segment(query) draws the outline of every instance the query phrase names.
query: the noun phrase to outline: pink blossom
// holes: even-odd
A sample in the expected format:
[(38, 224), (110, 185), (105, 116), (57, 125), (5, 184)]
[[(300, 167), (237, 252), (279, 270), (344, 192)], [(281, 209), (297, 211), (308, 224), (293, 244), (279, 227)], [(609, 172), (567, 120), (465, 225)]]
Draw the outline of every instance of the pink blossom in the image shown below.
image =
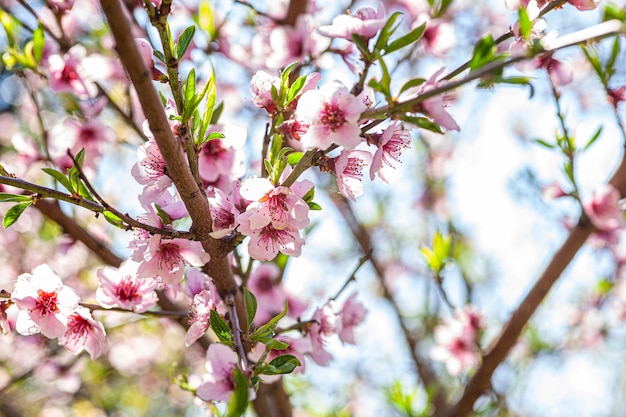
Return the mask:
[(133, 165), (131, 169), (131, 173), (137, 182), (145, 186), (138, 200), (144, 205), (149, 205), (172, 184), (172, 180), (167, 174), (167, 170), (166, 165), (159, 148), (155, 140), (151, 139), (142, 144), (137, 150), (138, 162)]
[(190, 318), (189, 322), (190, 326), (187, 331), (185, 338), (185, 346), (189, 347), (191, 345), (201, 338), (208, 329), (210, 324), (210, 311), (216, 308), (215, 294), (214, 294), (207, 290), (203, 290), (194, 296), (190, 311)]
[(352, 41), (352, 35), (355, 34), (360, 36), (367, 40), (373, 38), (376, 34), (386, 23), (384, 7), (380, 2), (377, 11), (371, 7), (360, 7), (352, 14), (348, 14), (340, 15), (334, 18), (331, 25), (322, 26), (318, 28), (318, 32), (323, 35), (333, 38), (341, 38)]
[(49, 79), (50, 88), (56, 92), (67, 92), (72, 93), (82, 99), (93, 97), (97, 94), (97, 89), (94, 83), (89, 80), (81, 64), (86, 56), (86, 49), (81, 45), (76, 45), (70, 49), (67, 53), (62, 56), (59, 54), (51, 54), (45, 62), (46, 63), (50, 74)]
[(218, 294), (214, 284), (209, 276), (200, 270), (196, 268), (190, 268), (186, 274), (185, 285), (183, 288), (184, 291), (192, 300), (194, 296), (204, 290), (207, 290), (213, 294)]
[(588, 10), (592, 10), (596, 8), (598, 3), (599, 3), (599, 0), (567, 0), (567, 2), (575, 7), (579, 10), (584, 11)]
[(165, 239), (158, 235), (154, 235), (149, 238), (143, 251), (139, 250), (132, 253), (132, 259), (139, 264), (137, 275), (140, 278), (160, 277), (167, 284), (178, 284), (182, 280), (185, 270), (186, 265), (197, 266), (202, 266), (210, 261), (210, 256), (202, 248), (199, 242), (191, 241), (183, 239)]
[(362, 142), (361, 132), (357, 123), (361, 114), (367, 107), (361, 98), (351, 95), (347, 88), (339, 82), (335, 81), (324, 86), (317, 90), (306, 91), (299, 100), (296, 112), (296, 118), (309, 125), (307, 131), (301, 138), (302, 145), (306, 149), (324, 149), (333, 144), (352, 149)]
[(61, 14), (65, 13), (70, 10), (73, 6), (75, 2), (75, 0), (49, 0), (48, 4), (55, 12)]
[(278, 281), (280, 274), (280, 270), (276, 264), (272, 263), (263, 263), (251, 272), (248, 284), (248, 289), (255, 295), (258, 305), (258, 309), (255, 318), (255, 322), (259, 324), (263, 324), (277, 314), (281, 312), (287, 299), (287, 296), (283, 288)]
[(448, 373), (453, 376), (458, 376), (459, 374), (477, 366), (480, 359), (477, 344), (478, 333), (483, 327), (481, 314), (471, 308), (455, 311), (455, 317), (444, 322), (435, 328), (434, 333), (435, 345), (431, 350), (430, 355), (433, 360), (444, 362)]
[(424, 22), (426, 22), (426, 27), (420, 42), (423, 47), (425, 52), (430, 55), (443, 56), (455, 46), (456, 46), (456, 37), (454, 25), (442, 19), (431, 19), (427, 14), (421, 14), (413, 25), (414, 29)]
[(51, 339), (61, 337), (66, 333), (68, 316), (75, 311), (78, 306), (79, 297), (73, 290), (63, 284), (60, 278), (46, 263), (33, 268), (32, 274), (26, 273), (19, 275), (11, 298), (20, 310), (18, 314), (16, 325), (18, 333), (25, 335), (40, 333)]
[(130, 310), (139, 313), (146, 311), (156, 305), (158, 298), (155, 290), (157, 286), (157, 281), (151, 278), (137, 278), (137, 264), (131, 261), (126, 261), (119, 268), (109, 267), (105, 267), (97, 271), (99, 281), (99, 285), (96, 291), (96, 297), (101, 306), (108, 308), (117, 307)]
[(621, 198), (619, 191), (614, 186), (607, 184), (595, 190), (592, 199), (583, 206), (586, 214), (589, 218), (594, 226), (600, 231), (609, 232), (624, 228), (625, 224), (619, 202)]
[(235, 388), (235, 384), (233, 372), (237, 365), (238, 360), (237, 355), (233, 350), (224, 344), (214, 343), (209, 346), (206, 355), (206, 368), (208, 373), (204, 375), (203, 381), (197, 389), (196, 393), (199, 398), (205, 401), (221, 401), (225, 402), (229, 400)]
[(308, 354), (319, 366), (327, 366), (332, 359), (332, 355), (325, 350), (325, 339), (340, 332), (342, 323), (340, 319), (332, 310), (331, 302), (325, 304), (322, 308), (318, 308), (313, 315), (311, 327), (309, 329), (308, 336), (311, 341), (312, 349)]
[(92, 360), (100, 356), (103, 351), (107, 346), (105, 330), (102, 324), (94, 320), (89, 310), (83, 307), (79, 307), (68, 317), (67, 324), (67, 330), (64, 335), (58, 342), (75, 355), (84, 350), (88, 352)]
[[(445, 96), (441, 94), (424, 100), (421, 104), (423, 112), (432, 118), (437, 123), (446, 129), (459, 131), (461, 129), (456, 122), (445, 109), (448, 105)], [(445, 68), (444, 66), (437, 71), (424, 83), (419, 87), (418, 96), (424, 93), (440, 86), (440, 82), (436, 80), (444, 72)]]
[(213, 230), (210, 234), (212, 237), (218, 239), (226, 236), (233, 232), (238, 223), (239, 210), (235, 206), (228, 198), (224, 192), (218, 188), (213, 188), (214, 196), (209, 198), (210, 208), (210, 212), (213, 223)]
[(302, 198), (313, 186), (312, 182), (305, 180), (296, 182), (292, 187), (274, 186), (267, 178), (248, 178), (242, 184), (240, 191), (241, 196), (252, 202), (247, 206), (246, 212), (239, 216), (239, 224), (247, 223), (246, 227), (253, 229), (260, 229), (269, 225), (278, 230), (284, 229), (289, 225), (300, 230), (309, 224), (309, 208)]
[(380, 134), (374, 136), (373, 141), (377, 148), (370, 167), (370, 179), (374, 180), (376, 173), (382, 181), (388, 183), (387, 174), (389, 168), (395, 168), (393, 164), (401, 162), (400, 157), (404, 150), (410, 148), (411, 138), (408, 130), (404, 130), (400, 122), (394, 121)]
[(341, 310), (337, 315), (341, 320), (341, 329), (338, 334), (340, 339), (345, 343), (356, 344), (354, 332), (355, 327), (361, 324), (364, 320), (368, 311), (360, 302), (356, 300), (357, 293), (354, 293), (346, 300)]
[(290, 226), (279, 230), (269, 225), (260, 229), (251, 229), (241, 226), (240, 230), (242, 234), (250, 236), (250, 240), (248, 244), (248, 253), (253, 258), (262, 261), (269, 261), (275, 258), (279, 252), (291, 256), (300, 256), (301, 252), (301, 248), (305, 241), (298, 230)]
[(363, 195), (363, 188), (362, 179), (364, 167), (370, 164), (372, 160), (372, 156), (369, 152), (360, 150), (348, 151), (342, 150), (338, 157), (333, 161), (334, 165), (334, 171), (336, 176), (338, 188), (340, 193), (354, 202), (358, 196)]
[(272, 95), (272, 88), (278, 93), (280, 86), (280, 78), (271, 75), (264, 71), (258, 70), (250, 81), (250, 91), (252, 95), (252, 101), (257, 107), (265, 109), (270, 114), (276, 112), (276, 105), (273, 100)]

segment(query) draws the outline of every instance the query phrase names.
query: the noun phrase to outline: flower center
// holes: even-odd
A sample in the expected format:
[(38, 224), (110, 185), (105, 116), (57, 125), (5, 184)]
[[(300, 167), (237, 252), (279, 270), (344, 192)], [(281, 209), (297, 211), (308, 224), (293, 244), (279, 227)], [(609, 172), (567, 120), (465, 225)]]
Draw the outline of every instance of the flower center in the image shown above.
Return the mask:
[(137, 283), (132, 282), (128, 277), (125, 277), (116, 288), (116, 297), (123, 301), (130, 301), (138, 297), (138, 292), (137, 294), (138, 287)]
[(343, 125), (346, 121), (343, 111), (335, 104), (325, 103), (322, 111), (320, 115), (320, 121), (332, 131), (334, 132)]
[(49, 314), (53, 314), (54, 312), (58, 311), (57, 301), (57, 293), (53, 292), (47, 293), (42, 290), (38, 290), (38, 296), (34, 310), (39, 311), (40, 316), (45, 316)]

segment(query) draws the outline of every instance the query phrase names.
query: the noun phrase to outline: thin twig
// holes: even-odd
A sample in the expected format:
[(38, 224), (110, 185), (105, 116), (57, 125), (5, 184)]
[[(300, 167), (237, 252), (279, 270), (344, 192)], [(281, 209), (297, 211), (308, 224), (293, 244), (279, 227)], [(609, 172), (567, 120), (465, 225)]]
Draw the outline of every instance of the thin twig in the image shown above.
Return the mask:
[(155, 227), (138, 221), (126, 214), (121, 212), (109, 204), (99, 195), (85, 175), (82, 169), (69, 149), (66, 152), (73, 162), (75, 167), (78, 172), (79, 176), (92, 195), (97, 199), (105, 210), (114, 214), (131, 227), (139, 228), (147, 231), (152, 234), (165, 236), (171, 238), (177, 238), (191, 240), (195, 240), (196, 236), (193, 232), (184, 232), (172, 229), (167, 229)]
[(332, 301), (336, 300), (341, 294), (348, 286), (352, 282), (356, 282), (356, 274), (361, 267), (372, 257), (373, 249), (370, 249), (365, 255), (361, 257), (358, 264), (343, 285), (336, 294), (329, 299)]

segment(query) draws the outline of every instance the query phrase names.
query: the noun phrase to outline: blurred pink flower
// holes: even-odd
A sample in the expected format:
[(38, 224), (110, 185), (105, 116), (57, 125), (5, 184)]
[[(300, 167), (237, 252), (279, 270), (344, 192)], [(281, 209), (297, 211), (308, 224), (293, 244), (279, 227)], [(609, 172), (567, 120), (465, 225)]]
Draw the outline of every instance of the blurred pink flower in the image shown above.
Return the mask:
[(583, 11), (596, 9), (597, 5), (599, 2), (599, 0), (567, 0), (567, 2), (575, 7), (579, 10)]
[(203, 290), (194, 296), (190, 311), (190, 318), (189, 322), (190, 326), (187, 331), (185, 338), (185, 346), (189, 347), (191, 345), (201, 338), (208, 329), (210, 325), (210, 311), (216, 309), (216, 303), (215, 294), (207, 290)]
[[(437, 123), (446, 129), (459, 131), (460, 127), (447, 111), (448, 104), (444, 94), (441, 94), (424, 100), (421, 104), (423, 112), (432, 118)], [(427, 92), (440, 86), (442, 84), (436, 79), (444, 72), (445, 68), (444, 66), (437, 71), (424, 83), (420, 87), (417, 94), (418, 96)]]
[(67, 324), (67, 330), (62, 338), (58, 342), (74, 354), (78, 354), (84, 350), (88, 352), (92, 360), (100, 356), (103, 351), (107, 346), (105, 330), (102, 324), (94, 320), (89, 310), (83, 307), (79, 307), (68, 317)]
[(130, 310), (139, 313), (146, 311), (156, 305), (158, 299), (155, 290), (157, 286), (157, 281), (152, 278), (137, 278), (137, 264), (129, 260), (122, 264), (119, 268), (109, 267), (105, 267), (97, 271), (99, 281), (99, 285), (96, 291), (96, 299), (103, 307), (108, 308), (117, 307)]
[(370, 168), (370, 179), (374, 180), (376, 174), (378, 174), (379, 178), (386, 183), (388, 183), (387, 174), (389, 168), (395, 168), (393, 163), (400, 163), (400, 157), (403, 151), (410, 147), (411, 137), (408, 130), (403, 129), (402, 125), (399, 121), (394, 121), (380, 134), (374, 135), (374, 140), (372, 140), (377, 147)]
[(607, 184), (595, 189), (592, 199), (583, 206), (586, 214), (589, 218), (594, 226), (601, 231), (614, 231), (624, 228), (625, 224), (622, 212), (619, 203), (621, 197), (619, 192), (613, 185)]
[(67, 92), (72, 93), (82, 99), (93, 97), (97, 94), (97, 88), (94, 83), (89, 80), (84, 71), (81, 64), (86, 55), (86, 49), (81, 45), (76, 45), (63, 55), (57, 54), (52, 54), (44, 62), (49, 71), (49, 84), (51, 89), (56, 92)]
[(236, 353), (226, 345), (218, 343), (214, 343), (209, 346), (206, 355), (206, 368), (208, 373), (204, 375), (203, 381), (197, 389), (196, 393), (199, 398), (205, 401), (221, 401), (225, 402), (229, 400), (235, 388), (235, 384), (233, 376), (233, 371), (237, 366), (238, 358)]
[(16, 325), (18, 333), (25, 335), (40, 333), (51, 339), (63, 336), (66, 332), (68, 316), (78, 308), (79, 297), (72, 289), (64, 285), (59, 277), (46, 263), (33, 268), (32, 274), (26, 273), (19, 275), (13, 291), (11, 299), (20, 310), (18, 314)]
[(331, 302), (329, 302), (315, 311), (312, 318), (312, 322), (308, 332), (308, 336), (311, 341), (312, 349), (308, 354), (319, 366), (327, 366), (332, 359), (332, 355), (325, 350), (325, 339), (340, 332), (342, 323), (340, 319), (332, 310)]
[(258, 108), (264, 108), (267, 112), (271, 114), (276, 112), (276, 105), (272, 97), (272, 87), (278, 93), (280, 89), (280, 79), (276, 76), (271, 75), (264, 71), (259, 70), (252, 76), (250, 83), (250, 91), (252, 95), (252, 101)]
[(345, 343), (356, 344), (354, 332), (356, 326), (360, 325), (364, 320), (368, 311), (363, 305), (363, 304), (356, 300), (357, 293), (353, 293), (345, 302), (341, 310), (337, 315), (341, 320), (341, 329), (338, 334), (340, 339)]
[(299, 100), (295, 117), (308, 125), (308, 129), (301, 139), (304, 149), (325, 149), (334, 143), (347, 149), (352, 149), (362, 142), (361, 132), (358, 123), (361, 113), (368, 108), (362, 98), (351, 95), (347, 88), (341, 82), (336, 81), (325, 85), (319, 89), (305, 92)]
[(229, 125), (214, 125), (209, 127), (207, 134), (215, 132), (219, 132), (224, 134), (224, 138), (213, 139), (203, 144), (198, 159), (199, 175), (206, 185), (213, 185), (219, 188), (225, 189), (232, 181), (240, 178), (245, 174), (245, 170), (243, 148), (247, 134), (246, 129)]
[(363, 188), (362, 179), (364, 167), (370, 164), (372, 160), (372, 154), (366, 151), (358, 150), (350, 151), (342, 150), (338, 157), (332, 160), (333, 170), (336, 176), (338, 188), (339, 192), (345, 197), (353, 201), (359, 196), (363, 194)]
[(384, 7), (381, 1), (376, 9), (367, 6), (358, 8), (354, 13), (340, 15), (334, 18), (331, 25), (320, 26), (317, 31), (322, 35), (333, 38), (341, 38), (352, 41), (352, 35), (356, 34), (367, 40), (373, 38), (376, 34), (386, 23)]
[(166, 165), (159, 148), (155, 140), (151, 139), (140, 146), (137, 151), (138, 162), (133, 165), (131, 169), (131, 174), (139, 184), (144, 185), (144, 189), (139, 197), (139, 201), (144, 205), (149, 205), (172, 184), (172, 180), (167, 174), (167, 170)]
[(546, 203), (557, 198), (563, 197), (569, 195), (564, 192), (558, 182), (553, 182), (543, 187), (541, 191), (542, 198)]
[(482, 318), (479, 312), (470, 307), (463, 310), (456, 310), (455, 317), (449, 320), (443, 320), (442, 324), (436, 327), (434, 331), (435, 346), (431, 349), (430, 356), (433, 360), (444, 362), (449, 375), (456, 376), (478, 365), (480, 360), (478, 350), (476, 345), (479, 332), (483, 327)]

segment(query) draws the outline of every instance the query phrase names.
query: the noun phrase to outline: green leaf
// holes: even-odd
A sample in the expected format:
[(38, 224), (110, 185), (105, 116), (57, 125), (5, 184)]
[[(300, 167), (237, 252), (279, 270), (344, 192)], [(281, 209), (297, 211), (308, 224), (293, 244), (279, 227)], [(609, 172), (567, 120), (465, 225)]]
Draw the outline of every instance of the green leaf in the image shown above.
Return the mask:
[(283, 342), (275, 339), (271, 339), (265, 343), (267, 349), (276, 350), (284, 350), (288, 348), (289, 347), (289, 343)]
[(471, 70), (477, 69), (489, 62), (494, 60), (497, 46), (495, 43), (491, 34), (487, 34), (477, 43), (474, 49), (470, 62), (469, 66)]
[(612, 47), (611, 54), (607, 63), (605, 67), (605, 70), (609, 78), (615, 73), (615, 63), (620, 51), (620, 37), (615, 37)]
[(86, 200), (95, 201), (94, 197), (93, 197), (88, 189), (81, 180), (78, 182), (77, 193), (78, 195)]
[(234, 392), (229, 402), (226, 417), (240, 417), (244, 415), (248, 405), (248, 391), (249, 389), (248, 382), (242, 371), (237, 368), (233, 368), (233, 378), (235, 386)]
[(426, 21), (424, 23), (411, 31), (407, 34), (391, 42), (384, 50), (384, 55), (389, 54), (405, 47), (409, 45), (418, 41), (422, 37), (426, 27)]
[(215, 37), (216, 33), (215, 26), (215, 19), (213, 10), (209, 1), (207, 0), (201, 2), (199, 6), (198, 11), (197, 22), (200, 28), (205, 31), (209, 36), (212, 41)]
[(521, 6), (518, 8), (519, 24), (519, 32), (522, 38), (527, 41), (531, 38), (533, 23), (529, 17), (526, 7)]
[(286, 100), (285, 105), (287, 105), (293, 101), (300, 92), (304, 86), (306, 81), (307, 76), (303, 74), (303, 76), (298, 77), (294, 83), (293, 83), (289, 89), (289, 91)]
[(200, 92), (192, 97), (186, 104), (183, 110), (183, 114), (181, 116), (181, 120), (183, 124), (188, 122), (191, 117), (195, 112), (201, 102), (206, 94), (213, 83), (212, 79), (205, 84), (203, 88)]
[(557, 146), (542, 139), (537, 138), (539, 139), (534, 139), (534, 143), (536, 143), (545, 147), (549, 149), (553, 149)]
[(210, 325), (212, 329), (221, 342), (232, 346), (232, 335), (230, 329), (228, 325), (222, 318), (218, 312), (214, 310), (210, 310)]
[(224, 102), (222, 101), (215, 109), (211, 118), (210, 124), (217, 124), (224, 108)]
[(102, 213), (105, 218), (106, 221), (115, 226), (121, 229), (126, 229), (126, 227), (122, 219), (113, 213), (109, 211), (105, 211)]
[(451, 244), (451, 236), (443, 236), (438, 230), (433, 237), (433, 250), (435, 255), (444, 263), (449, 256)]
[(181, 60), (188, 48), (192, 41), (193, 37), (195, 33), (195, 26), (191, 25), (184, 30), (180, 36), (176, 44), (176, 53), (178, 60)]
[(374, 53), (379, 52), (387, 48), (388, 41), (391, 36), (395, 31), (399, 25), (393, 26), (396, 21), (402, 13), (400, 12), (394, 12), (389, 18), (381, 30), (375, 45), (374, 48)]
[(287, 354), (276, 357), (272, 360), (264, 370), (263, 374), (268, 375), (290, 374), (296, 367), (301, 365), (300, 361), (296, 357), (292, 355)]
[(598, 139), (602, 132), (603, 128), (604, 127), (600, 126), (593, 135), (587, 143), (583, 148), (583, 150), (586, 150)]
[(305, 153), (298, 151), (291, 153), (287, 155), (287, 161), (289, 165), (293, 167), (294, 166), (301, 160)]
[(250, 338), (253, 341), (261, 341), (267, 338), (267, 335), (270, 334), (273, 336), (274, 332), (273, 330), (278, 322), (285, 316), (288, 310), (288, 304), (286, 301), (283, 311), (270, 320), (269, 322), (261, 326), (253, 332)]
[(247, 315), (247, 324), (249, 329), (253, 321), (256, 314), (257, 308), (257, 302), (256, 298), (253, 293), (248, 290), (248, 289), (244, 287), (244, 301), (246, 309)]
[(617, 4), (613, 2), (608, 2), (603, 12), (603, 21), (606, 21), (616, 19), (626, 23), (626, 9), (621, 7)]
[(195, 95), (196, 91), (195, 69), (193, 67), (189, 73), (185, 86), (184, 91), (184, 104), (186, 108)]
[(44, 30), (40, 22), (37, 27), (33, 33), (33, 53), (36, 63), (38, 65), (41, 61), (45, 44), (45, 37)]
[(353, 33), (351, 36), (353, 41), (361, 53), (364, 60), (369, 60), (371, 55), (368, 49), (367, 43), (365, 39), (361, 36), (357, 34)]
[(502, 83), (516, 85), (524, 85), (529, 87), (529, 98), (533, 98), (534, 94), (534, 87), (531, 83), (531, 77), (515, 76), (513, 77), (496, 77), (496, 81)]
[(154, 49), (154, 54), (161, 62), (165, 63), (165, 57), (163, 53), (159, 50)]
[(72, 194), (76, 193), (75, 192), (75, 191), (67, 177), (59, 171), (55, 169), (45, 167), (41, 169), (46, 173), (51, 176)]
[(32, 203), (32, 201), (26, 202), (17, 204), (8, 209), (4, 217), (3, 223), (5, 228), (8, 228), (16, 222), (27, 207), (29, 207)]
[(170, 225), (172, 224), (172, 220), (169, 214), (163, 210), (161, 206), (158, 204), (154, 204), (156, 211), (157, 216), (159, 217), (164, 225)]
[(443, 134), (443, 131), (439, 124), (436, 123), (425, 117), (403, 115), (399, 118), (404, 121), (413, 124), (418, 127), (424, 129), (437, 133)]
[(76, 154), (74, 158), (76, 162), (77, 165), (82, 168), (84, 161), (85, 156), (85, 152), (84, 148), (80, 148), (82, 149)]
[(570, 161), (566, 161), (564, 164), (563, 168), (565, 173), (572, 184), (576, 183), (575, 182), (572, 164), (571, 163)]
[(406, 91), (411, 88), (420, 86), (422, 84), (426, 81), (424, 78), (416, 78), (408, 81), (404, 84), (400, 90), (400, 94)]
[(0, 202), (23, 202), (32, 201), (32, 197), (23, 195), (18, 195), (6, 193), (0, 193)]
[(317, 211), (322, 210), (322, 207), (318, 204), (314, 202), (310, 201), (312, 202), (307, 202), (307, 204), (310, 210)]

